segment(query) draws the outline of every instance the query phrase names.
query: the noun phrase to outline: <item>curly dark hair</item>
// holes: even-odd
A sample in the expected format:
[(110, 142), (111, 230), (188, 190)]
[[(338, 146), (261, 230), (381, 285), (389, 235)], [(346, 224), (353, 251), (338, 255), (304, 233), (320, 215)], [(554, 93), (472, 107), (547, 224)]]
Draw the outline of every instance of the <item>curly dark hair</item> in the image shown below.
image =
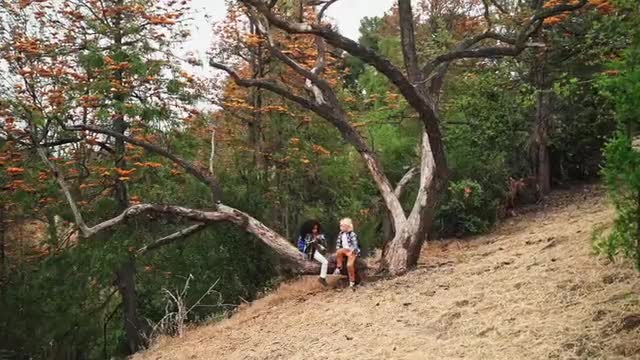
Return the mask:
[(314, 226), (318, 226), (318, 232), (322, 234), (322, 227), (319, 221), (311, 219), (306, 221), (301, 225), (300, 230), (300, 236), (304, 238), (307, 234), (311, 233)]

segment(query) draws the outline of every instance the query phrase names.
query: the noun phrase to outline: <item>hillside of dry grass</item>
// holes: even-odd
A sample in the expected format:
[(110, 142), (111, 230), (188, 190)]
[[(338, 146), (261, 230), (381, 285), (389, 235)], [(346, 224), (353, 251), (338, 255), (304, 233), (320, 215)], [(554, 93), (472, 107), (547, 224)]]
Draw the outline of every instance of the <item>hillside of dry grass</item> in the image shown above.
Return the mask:
[(231, 318), (218, 323), (192, 329), (182, 338), (160, 338), (149, 350), (133, 357), (138, 360), (185, 359), (543, 359), (595, 359), (640, 358), (640, 278), (630, 265), (623, 262), (613, 264), (592, 254), (590, 241), (593, 227), (611, 225), (613, 213), (602, 191), (594, 186), (554, 194), (545, 205), (504, 222), (490, 234), (467, 240), (432, 242), (425, 247), (418, 269), (400, 278), (370, 282), (355, 291), (321, 288), (312, 276), (282, 286), (279, 290), (241, 309)]

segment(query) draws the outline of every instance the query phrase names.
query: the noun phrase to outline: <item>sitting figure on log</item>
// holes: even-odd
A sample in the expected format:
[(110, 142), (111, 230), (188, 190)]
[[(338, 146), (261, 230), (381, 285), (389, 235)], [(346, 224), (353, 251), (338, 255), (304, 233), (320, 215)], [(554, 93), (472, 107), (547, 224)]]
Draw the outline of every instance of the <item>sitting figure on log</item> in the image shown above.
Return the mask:
[(321, 270), (319, 280), (322, 285), (326, 286), (328, 281), (326, 281), (328, 266), (328, 261), (323, 254), (326, 250), (326, 240), (321, 227), (320, 223), (314, 220), (309, 220), (301, 226), (300, 234), (298, 239), (297, 246), (300, 251), (304, 253), (308, 260), (312, 259), (318, 261), (321, 265)]
[(347, 257), (347, 266), (349, 281), (349, 285), (351, 289), (355, 290), (356, 274), (355, 264), (357, 258), (360, 253), (357, 236), (354, 230), (352, 220), (349, 218), (340, 219), (340, 232), (337, 239), (336, 246), (336, 267), (334, 275), (340, 275), (343, 265), (344, 257)]

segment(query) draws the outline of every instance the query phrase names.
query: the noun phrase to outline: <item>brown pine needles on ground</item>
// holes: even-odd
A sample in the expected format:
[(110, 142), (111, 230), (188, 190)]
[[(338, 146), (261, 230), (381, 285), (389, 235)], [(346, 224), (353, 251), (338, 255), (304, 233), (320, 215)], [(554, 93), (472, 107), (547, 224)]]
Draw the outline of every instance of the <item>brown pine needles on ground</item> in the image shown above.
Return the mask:
[(613, 263), (592, 254), (590, 241), (593, 227), (611, 225), (613, 213), (602, 190), (595, 185), (554, 194), (545, 205), (502, 223), (491, 234), (470, 239), (432, 242), (425, 248), (419, 268), (403, 277), (369, 283), (354, 292), (322, 288), (313, 276), (282, 285), (279, 290), (242, 308), (231, 318), (218, 323), (189, 330), (183, 338), (161, 338), (146, 352), (136, 355), (134, 359), (417, 359), (640, 359), (640, 277), (627, 262)]

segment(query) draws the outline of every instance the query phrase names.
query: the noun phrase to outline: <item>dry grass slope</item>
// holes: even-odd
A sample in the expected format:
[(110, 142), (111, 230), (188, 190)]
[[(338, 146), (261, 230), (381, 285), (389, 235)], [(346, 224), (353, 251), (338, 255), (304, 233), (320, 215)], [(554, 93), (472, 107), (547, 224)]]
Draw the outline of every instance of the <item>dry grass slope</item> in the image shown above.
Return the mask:
[(555, 194), (545, 208), (531, 211), (501, 225), (492, 234), (465, 241), (433, 242), (426, 247), (419, 268), (404, 277), (367, 284), (356, 292), (320, 289), (313, 277), (284, 285), (276, 292), (241, 310), (231, 318), (220, 323), (193, 329), (182, 339), (162, 338), (149, 350), (136, 356), (136, 360), (195, 359), (574, 359), (595, 359), (640, 358), (640, 278), (627, 263), (612, 264), (591, 255), (590, 238), (593, 225), (610, 225), (613, 213), (600, 189), (587, 187), (579, 190)]

